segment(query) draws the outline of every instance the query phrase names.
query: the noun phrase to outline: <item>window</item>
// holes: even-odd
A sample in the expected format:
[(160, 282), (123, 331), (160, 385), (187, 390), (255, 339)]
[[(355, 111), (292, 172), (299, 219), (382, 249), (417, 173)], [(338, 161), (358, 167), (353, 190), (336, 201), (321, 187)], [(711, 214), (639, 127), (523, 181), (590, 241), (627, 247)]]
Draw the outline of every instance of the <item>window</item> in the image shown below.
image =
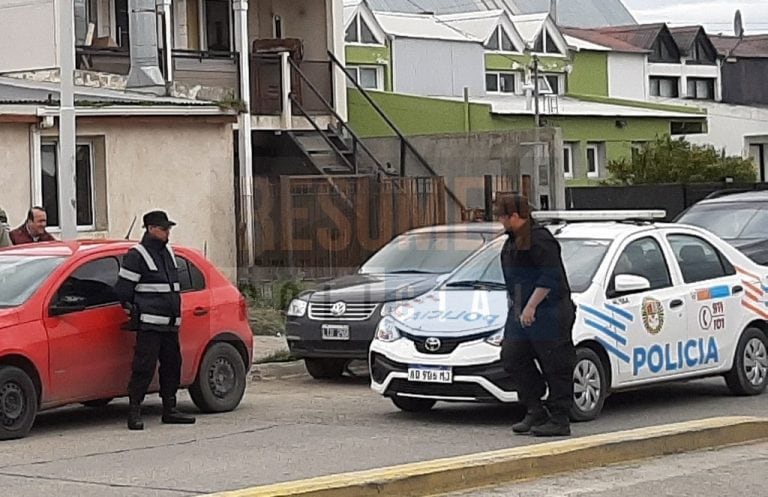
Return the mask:
[(564, 174), (566, 178), (573, 178), (573, 144), (567, 143), (563, 145), (563, 154)]
[(726, 276), (735, 274), (735, 269), (710, 243), (700, 238), (689, 235), (669, 235), (668, 239), (674, 251), (684, 279), (685, 283), (693, 283), (720, 278)]
[(229, 0), (204, 0), (204, 9), (205, 31), (207, 49), (218, 51), (231, 51), (231, 19), (232, 11)]
[(513, 73), (490, 73), (486, 73), (486, 91), (489, 93), (516, 93), (516, 75)]
[(590, 178), (595, 178), (599, 177), (600, 171), (600, 148), (599, 144), (590, 144), (586, 146), (587, 169), (587, 176)]
[(679, 78), (673, 77), (656, 77), (652, 76), (650, 79), (650, 92), (651, 96), (675, 98), (679, 97)]
[(383, 87), (380, 68), (376, 67), (354, 66), (347, 67), (348, 74), (362, 87), (365, 89), (379, 90), (383, 90)]
[(114, 19), (116, 31), (114, 38), (118, 46), (125, 49), (129, 49), (129, 21), (128, 0), (114, 0)]
[(615, 266), (609, 287), (609, 295), (613, 293), (615, 286), (615, 277), (622, 274), (643, 277), (650, 282), (650, 290), (656, 290), (669, 287), (672, 285), (668, 266), (658, 241), (653, 238), (647, 237), (632, 242), (623, 250)]
[(674, 47), (674, 41), (667, 36), (662, 36), (658, 37), (652, 48), (652, 52), (649, 56), (649, 61), (653, 62), (680, 63), (679, 55)]
[(534, 45), (533, 51), (537, 53), (552, 54), (562, 54), (561, 50), (558, 47), (553, 38), (550, 34), (548, 30), (544, 28), (541, 35), (537, 39)]
[(700, 121), (672, 121), (670, 125), (670, 135), (678, 135), (693, 134), (704, 133), (705, 127), (704, 122)]
[(345, 41), (349, 43), (372, 44), (381, 44), (366, 21), (362, 19), (360, 15), (356, 15), (347, 29), (345, 33)]
[(180, 287), (182, 293), (187, 292), (204, 290), (206, 287), (204, 276), (200, 270), (195, 264), (183, 257), (177, 255), (176, 257), (178, 265), (178, 275)]
[(493, 33), (485, 45), (485, 48), (491, 51), (512, 52), (516, 51), (512, 40), (503, 27), (498, 26)]
[(118, 303), (118, 298), (112, 287), (117, 283), (120, 264), (116, 257), (106, 257), (88, 262), (78, 268), (67, 278), (58, 291), (54, 301), (60, 301), (68, 297), (77, 297), (85, 299), (87, 307), (96, 307)]
[(692, 99), (709, 100), (714, 100), (715, 96), (714, 94), (715, 88), (715, 80), (711, 78), (688, 78), (687, 83), (687, 96)]
[(562, 94), (563, 85), (561, 83), (561, 75), (553, 74), (547, 75), (539, 75), (539, 94), (552, 94), (557, 95)]
[(696, 41), (693, 48), (692, 55), (692, 62), (702, 64), (715, 64), (716, 58), (712, 51), (707, 45), (702, 37), (699, 37)]
[[(75, 169), (77, 212), (76, 210), (77, 227), (94, 228), (94, 189), (93, 185), (94, 171), (93, 148), (90, 142), (78, 141), (76, 149), (76, 158)], [(44, 140), (41, 145), (41, 175), (42, 205), (47, 212), (49, 226), (59, 226), (59, 195), (58, 190), (59, 176), (58, 143), (52, 140)]]

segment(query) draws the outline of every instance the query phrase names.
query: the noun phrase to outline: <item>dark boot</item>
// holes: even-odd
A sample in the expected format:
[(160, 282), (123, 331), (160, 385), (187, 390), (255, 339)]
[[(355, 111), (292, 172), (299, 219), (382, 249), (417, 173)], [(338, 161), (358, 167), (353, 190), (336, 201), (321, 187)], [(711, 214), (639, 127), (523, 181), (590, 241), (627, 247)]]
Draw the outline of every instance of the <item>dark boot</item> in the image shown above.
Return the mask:
[(176, 408), (176, 397), (169, 397), (167, 398), (163, 398), (163, 407), (162, 422), (168, 424), (195, 424), (195, 417), (180, 413)]
[(541, 437), (558, 437), (569, 436), (571, 435), (569, 415), (555, 415), (554, 413), (545, 424), (531, 428), (531, 432), (534, 436)]
[(133, 430), (138, 431), (144, 429), (144, 425), (141, 416), (141, 409), (140, 405), (135, 405), (131, 404), (130, 407), (127, 423), (129, 430)]
[(532, 428), (546, 423), (549, 419), (549, 414), (543, 407), (540, 407), (529, 410), (523, 420), (512, 425), (513, 432), (520, 434), (526, 433), (532, 430)]

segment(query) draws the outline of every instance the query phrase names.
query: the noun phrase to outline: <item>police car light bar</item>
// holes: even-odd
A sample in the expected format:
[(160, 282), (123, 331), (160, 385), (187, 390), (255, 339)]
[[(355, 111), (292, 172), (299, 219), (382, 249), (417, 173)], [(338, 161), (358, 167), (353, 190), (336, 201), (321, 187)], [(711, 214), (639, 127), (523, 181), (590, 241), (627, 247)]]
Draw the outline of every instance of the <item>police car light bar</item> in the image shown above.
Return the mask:
[(625, 221), (635, 221), (652, 222), (656, 220), (662, 220), (666, 218), (666, 210), (566, 210), (564, 211), (536, 211), (531, 214), (538, 221), (563, 222), (595, 222), (614, 221), (618, 222)]

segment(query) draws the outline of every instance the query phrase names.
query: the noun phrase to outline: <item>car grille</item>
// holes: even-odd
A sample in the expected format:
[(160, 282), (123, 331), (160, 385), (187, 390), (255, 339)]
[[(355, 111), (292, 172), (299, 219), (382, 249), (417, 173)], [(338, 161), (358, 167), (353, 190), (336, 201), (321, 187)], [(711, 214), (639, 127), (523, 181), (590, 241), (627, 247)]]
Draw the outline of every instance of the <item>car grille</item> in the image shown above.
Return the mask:
[(470, 398), (485, 402), (498, 401), (495, 397), (478, 384), (466, 382), (455, 382), (451, 384), (412, 382), (402, 379), (393, 379), (384, 395), (392, 396), (400, 393), (407, 394), (446, 397), (453, 397)]
[(375, 303), (347, 303), (345, 312), (340, 315), (336, 315), (331, 311), (335, 303), (310, 303), (309, 308), (309, 318), (314, 320), (355, 321), (364, 321), (370, 318), (378, 305)]
[(429, 354), (451, 354), (460, 344), (480, 340), (488, 337), (495, 333), (492, 331), (468, 336), (456, 337), (438, 337), (441, 343), (440, 347), (436, 350), (427, 350), (425, 343), (429, 337), (425, 336), (419, 336), (406, 333), (401, 331), (401, 335), (415, 343), (416, 348), (420, 353)]

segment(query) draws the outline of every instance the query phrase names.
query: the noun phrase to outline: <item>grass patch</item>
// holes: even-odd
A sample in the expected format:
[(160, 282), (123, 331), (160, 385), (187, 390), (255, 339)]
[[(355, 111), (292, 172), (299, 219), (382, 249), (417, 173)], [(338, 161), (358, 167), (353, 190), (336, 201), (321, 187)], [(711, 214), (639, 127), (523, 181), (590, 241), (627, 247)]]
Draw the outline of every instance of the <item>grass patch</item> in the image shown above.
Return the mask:
[(255, 364), (276, 363), (286, 362), (290, 362), (298, 360), (297, 358), (293, 356), (290, 352), (286, 350), (281, 350), (273, 353), (265, 357), (259, 359), (255, 361)]
[(282, 311), (267, 307), (261, 307), (251, 306), (249, 309), (249, 322), (254, 335), (271, 336), (279, 336), (285, 334), (285, 317)]

